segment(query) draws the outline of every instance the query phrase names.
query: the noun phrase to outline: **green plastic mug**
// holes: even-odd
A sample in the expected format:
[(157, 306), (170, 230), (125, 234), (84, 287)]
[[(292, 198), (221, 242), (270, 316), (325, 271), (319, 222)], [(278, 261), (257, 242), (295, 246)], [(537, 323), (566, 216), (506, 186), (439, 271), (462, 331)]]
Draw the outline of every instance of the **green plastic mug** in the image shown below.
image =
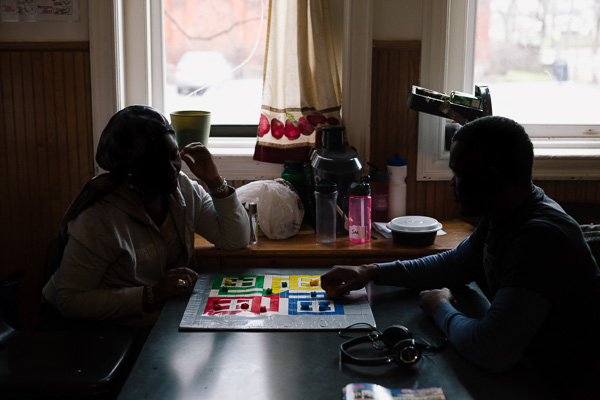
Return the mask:
[(210, 121), (211, 117), (211, 113), (206, 111), (177, 111), (170, 114), (171, 116), (171, 124), (174, 130), (179, 149), (182, 150), (187, 144), (195, 142), (200, 142), (205, 145), (207, 145), (209, 137), (211, 125)]

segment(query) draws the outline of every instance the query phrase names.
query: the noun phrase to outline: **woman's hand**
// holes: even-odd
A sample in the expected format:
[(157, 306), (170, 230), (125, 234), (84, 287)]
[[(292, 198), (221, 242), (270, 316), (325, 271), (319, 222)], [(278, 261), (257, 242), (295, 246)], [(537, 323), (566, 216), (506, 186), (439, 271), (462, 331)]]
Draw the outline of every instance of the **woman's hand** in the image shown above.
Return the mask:
[(187, 145), (181, 150), (180, 155), (195, 176), (205, 182), (209, 188), (216, 188), (222, 184), (222, 179), (215, 164), (212, 156), (208, 149), (200, 142), (195, 142)]
[(193, 286), (194, 281), (198, 278), (198, 274), (194, 271), (185, 267), (167, 270), (166, 274), (161, 279), (153, 288), (154, 301), (157, 303), (161, 303), (167, 300), (168, 298), (179, 295)]

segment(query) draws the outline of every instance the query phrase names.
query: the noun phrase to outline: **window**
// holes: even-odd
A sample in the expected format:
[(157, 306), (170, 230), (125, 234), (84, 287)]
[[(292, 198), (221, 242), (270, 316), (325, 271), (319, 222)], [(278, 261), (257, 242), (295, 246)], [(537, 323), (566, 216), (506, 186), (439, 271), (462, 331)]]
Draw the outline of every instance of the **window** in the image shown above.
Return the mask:
[(266, 43), (268, 0), (164, 0), (163, 30), (165, 49), (166, 76), (163, 111), (167, 114), (179, 110), (203, 110), (211, 112), (212, 131), (211, 137), (227, 136), (234, 137), (255, 137), (260, 113), (262, 90), (263, 67)]
[[(163, 37), (163, 30), (166, 25), (164, 15), (167, 4), (182, 4), (187, 0), (141, 1), (111, 0), (89, 0), (90, 50), (92, 77), (92, 98), (94, 141), (94, 153), (101, 132), (109, 118), (119, 109), (128, 104), (149, 104), (163, 111), (171, 106), (164, 102), (171, 85), (175, 85), (170, 70), (173, 66), (168, 64), (163, 56), (167, 44)], [(359, 1), (339, 0), (341, 22), (343, 26), (343, 74), (342, 84), (343, 90), (344, 118), (349, 140), (360, 154), (368, 154), (369, 136), (361, 133), (369, 132), (372, 35), (371, 36), (372, 0)], [(230, 180), (247, 180), (273, 178), (281, 174), (281, 165), (256, 162), (252, 160), (255, 142), (256, 127), (250, 137), (220, 137), (216, 146), (209, 144), (220, 172)], [(263, 1), (268, 5), (268, 0), (247, 0), (256, 9)], [(229, 5), (231, 1), (206, 1), (210, 5)], [(226, 57), (227, 63), (236, 61)], [(248, 76), (250, 71), (242, 74)]]
[[(439, 91), (448, 92), (455, 90), (474, 93), (474, 84), (490, 87), (493, 114), (510, 117), (522, 123), (534, 142), (535, 152), (534, 179), (588, 179), (600, 177), (600, 115), (594, 110), (600, 87), (597, 81), (600, 70), (600, 59), (593, 55), (598, 52), (598, 21), (600, 10), (592, 8), (594, 1), (525, 0), (447, 0), (440, 2), (429, 0), (424, 3), (422, 75), (421, 85)], [(418, 180), (448, 179), (451, 175), (447, 165), (449, 155), (444, 145), (443, 131), (447, 122), (438, 117), (420, 115)]]
[(536, 137), (549, 136), (544, 126), (563, 126), (552, 136), (573, 137), (583, 137), (595, 133), (599, 134), (600, 116), (598, 112), (598, 100), (600, 96), (600, 55), (596, 55), (600, 49), (598, 26), (600, 19), (600, 3), (594, 11), (594, 0), (565, 1), (557, 0), (531, 0), (527, 1), (503, 0), (479, 0), (477, 4), (477, 17), (474, 62), (474, 82), (486, 84), (492, 94), (494, 113), (512, 118), (530, 127), (529, 134)]

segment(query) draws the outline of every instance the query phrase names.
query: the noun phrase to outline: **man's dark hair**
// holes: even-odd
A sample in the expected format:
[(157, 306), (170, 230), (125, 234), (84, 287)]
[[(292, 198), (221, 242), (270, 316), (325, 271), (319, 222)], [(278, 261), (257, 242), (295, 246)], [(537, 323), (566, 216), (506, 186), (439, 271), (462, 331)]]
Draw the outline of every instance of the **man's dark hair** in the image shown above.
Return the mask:
[(494, 166), (509, 181), (519, 186), (525, 187), (531, 184), (534, 154), (532, 143), (524, 128), (518, 123), (508, 118), (496, 116), (488, 116), (480, 118), (468, 123), (457, 131), (452, 138), (452, 142), (460, 141), (477, 156), (482, 166)]

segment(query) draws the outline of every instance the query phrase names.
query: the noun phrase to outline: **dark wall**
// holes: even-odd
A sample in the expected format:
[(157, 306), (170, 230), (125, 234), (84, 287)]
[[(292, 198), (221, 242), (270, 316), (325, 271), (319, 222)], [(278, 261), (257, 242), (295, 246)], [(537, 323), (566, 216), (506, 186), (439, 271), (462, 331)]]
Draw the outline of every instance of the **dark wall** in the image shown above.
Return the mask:
[(20, 315), (23, 328), (29, 328), (34, 321), (43, 282), (43, 268), (46, 249), (52, 238), (57, 237), (60, 218), (83, 184), (93, 176), (89, 43), (0, 43), (0, 251), (1, 257), (0, 280), (16, 270), (24, 270), (24, 276), (19, 286)]

